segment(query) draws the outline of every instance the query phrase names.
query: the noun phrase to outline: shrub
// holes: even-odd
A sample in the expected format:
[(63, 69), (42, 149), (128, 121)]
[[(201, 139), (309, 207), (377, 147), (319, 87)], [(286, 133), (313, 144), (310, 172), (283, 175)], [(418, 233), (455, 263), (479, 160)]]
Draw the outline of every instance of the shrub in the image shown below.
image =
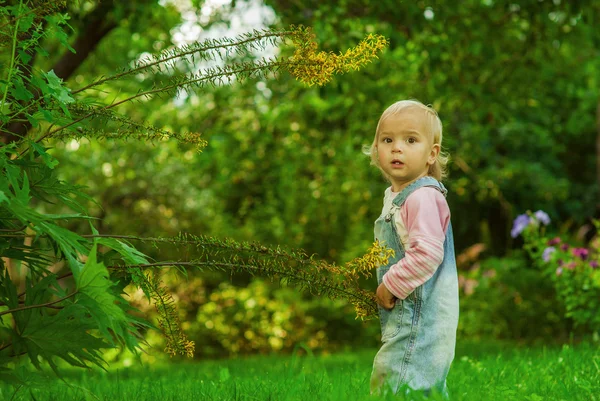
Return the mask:
[[(545, 233), (545, 228), (550, 222), (549, 217), (542, 210), (534, 213), (528, 212), (519, 216), (515, 220), (512, 233), (513, 237), (520, 235), (525, 239), (523, 247), (543, 277), (551, 281), (556, 292), (556, 301), (564, 306), (564, 317), (572, 319), (576, 327), (593, 332), (596, 339), (600, 330), (600, 316), (597, 311), (600, 307), (600, 271), (599, 267), (600, 253), (600, 238), (596, 237), (586, 246), (574, 246), (569, 240), (556, 236), (551, 238)], [(600, 229), (600, 221), (594, 220), (596, 229)]]
[(563, 320), (564, 306), (556, 301), (556, 291), (551, 281), (531, 265), (526, 253), (522, 250), (516, 250), (501, 258), (492, 257), (481, 261), (468, 271), (460, 274), (461, 294), (461, 307), (459, 323), (459, 336), (477, 339), (492, 337), (498, 339), (518, 340), (523, 342), (554, 341), (565, 341), (572, 329), (572, 322)]

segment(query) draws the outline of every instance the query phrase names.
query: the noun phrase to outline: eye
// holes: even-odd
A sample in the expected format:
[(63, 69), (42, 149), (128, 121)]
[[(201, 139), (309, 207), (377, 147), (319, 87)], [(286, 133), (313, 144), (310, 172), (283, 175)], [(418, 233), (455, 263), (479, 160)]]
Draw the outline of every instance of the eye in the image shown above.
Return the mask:
[(388, 137), (384, 137), (382, 140), (382, 142), (387, 143), (391, 143), (392, 141), (392, 139)]
[(417, 142), (416, 138), (412, 137), (410, 137), (406, 139), (407, 143), (412, 144), (416, 143)]

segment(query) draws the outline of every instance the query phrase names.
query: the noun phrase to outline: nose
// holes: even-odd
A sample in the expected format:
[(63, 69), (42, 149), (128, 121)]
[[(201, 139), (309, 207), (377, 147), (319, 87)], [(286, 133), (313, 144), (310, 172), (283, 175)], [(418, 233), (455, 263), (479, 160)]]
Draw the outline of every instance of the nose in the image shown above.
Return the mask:
[(402, 145), (400, 141), (395, 141), (392, 148), (392, 152), (402, 152)]

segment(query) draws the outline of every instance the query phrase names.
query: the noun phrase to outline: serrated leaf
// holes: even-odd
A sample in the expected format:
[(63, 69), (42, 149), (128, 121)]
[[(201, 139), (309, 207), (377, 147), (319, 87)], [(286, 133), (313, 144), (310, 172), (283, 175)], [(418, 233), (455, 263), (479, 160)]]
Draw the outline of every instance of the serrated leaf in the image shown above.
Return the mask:
[(56, 314), (51, 316), (41, 309), (31, 314), (31, 318), (21, 335), (15, 334), (13, 341), (13, 347), (16, 354), (26, 352), (32, 362), (37, 369), (41, 369), (40, 357), (47, 361), (56, 374), (60, 375), (54, 359), (59, 358), (74, 366), (87, 367), (90, 362), (102, 368), (104, 363), (100, 349), (111, 347), (103, 339), (93, 336), (89, 331), (95, 328), (93, 319), (87, 314), (87, 310), (78, 304), (70, 304)]
[(34, 98), (34, 95), (26, 88), (21, 79), (22, 78), (18, 78), (13, 82), (14, 86), (12, 90), (11, 89), (11, 94), (13, 95), (16, 100), (24, 101), (28, 101)]
[(27, 120), (31, 123), (33, 128), (37, 128), (39, 126), (39, 122), (34, 116), (27, 114), (26, 115)]
[(17, 291), (16, 287), (10, 277), (6, 268), (3, 272), (0, 272), (0, 298), (5, 305), (10, 309), (13, 309), (17, 307), (19, 303)]
[(77, 299), (77, 303), (85, 307), (96, 322), (98, 328), (106, 340), (114, 344), (112, 333), (120, 340), (133, 347), (137, 343), (131, 324), (133, 320), (130, 316), (126, 315), (123, 308), (127, 304), (120, 296), (116, 295), (113, 288), (115, 285), (109, 278), (109, 274), (104, 264), (97, 261), (96, 254), (97, 243), (94, 243), (87, 260), (79, 275), (76, 278), (76, 284), (78, 292)]
[(47, 271), (47, 268), (53, 263), (53, 259), (49, 256), (43, 253), (40, 253), (38, 249), (33, 247), (22, 244), (17, 246), (13, 245), (8, 247), (5, 249), (0, 248), (0, 257), (17, 260), (26, 264), (30, 269), (32, 274), (40, 274)]
[(62, 83), (62, 79), (55, 74), (53, 70), (51, 70), (47, 73), (44, 74), (47, 80), (50, 94), (61, 103), (67, 104), (72, 103), (75, 101), (70, 95), (70, 89), (63, 86)]
[(28, 31), (32, 27), (35, 16), (35, 13), (30, 11), (32, 10), (24, 4), (20, 4), (22, 8), (18, 11), (19, 13), (19, 31), (24, 32)]
[(22, 51), (24, 50), (19, 49), (18, 52), (20, 56), (21, 61), (25, 64), (29, 63), (30, 59), (31, 61), (31, 56), (29, 53)]
[(53, 114), (49, 111), (48, 110), (39, 108), (40, 111), (43, 117), (47, 122), (54, 123), (56, 122), (56, 119)]
[[(31, 82), (33, 86), (39, 88), (45, 96), (48, 92), (49, 88), (46, 82), (43, 78), (36, 74), (31, 77)], [(40, 110), (39, 104), (38, 106), (38, 110)]]
[[(55, 295), (60, 296), (64, 294), (56, 292), (57, 285), (56, 274), (49, 274), (33, 284), (30, 278), (27, 279), (26, 286), (25, 301), (23, 306), (30, 306), (44, 304), (50, 301), (51, 297)], [(12, 315), (14, 319), (17, 332), (24, 332), (29, 323), (36, 316), (31, 316), (39, 313), (39, 311), (34, 308), (13, 312)], [(11, 309), (15, 307), (12, 305)]]
[[(118, 239), (106, 237), (100, 237), (96, 238), (96, 242), (106, 246), (119, 253), (127, 263), (136, 265), (141, 264), (150, 264), (149, 257), (138, 250), (124, 241)], [(94, 235), (98, 235), (99, 233), (95, 227), (91, 223), (90, 226), (91, 230)]]
[(54, 37), (58, 39), (63, 46), (73, 53), (76, 53), (75, 49), (73, 49), (69, 42), (69, 35), (61, 29), (59, 27), (54, 33)]
[(13, 189), (15, 196), (16, 200), (20, 202), (24, 205), (28, 204), (31, 198), (29, 195), (29, 182), (28, 178), (27, 173), (23, 171), (23, 183), (21, 187), (18, 181), (20, 173), (20, 169), (14, 166), (6, 166), (5, 171), (6, 171), (6, 175)]
[(44, 161), (45, 164), (51, 169), (52, 169), (58, 164), (58, 160), (56, 159), (46, 152), (46, 148), (35, 142), (30, 142), (31, 145), (36, 152), (41, 156)]

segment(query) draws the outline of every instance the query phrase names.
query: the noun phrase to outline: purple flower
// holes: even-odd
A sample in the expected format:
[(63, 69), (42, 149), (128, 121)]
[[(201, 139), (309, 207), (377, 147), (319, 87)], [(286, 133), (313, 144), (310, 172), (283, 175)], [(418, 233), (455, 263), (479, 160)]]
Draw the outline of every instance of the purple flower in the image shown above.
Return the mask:
[(548, 215), (548, 214), (541, 210), (537, 210), (534, 215), (537, 220), (545, 225), (547, 225), (550, 223), (550, 219)]
[(562, 274), (563, 269), (560, 267), (556, 269), (556, 275), (558, 276)]
[(594, 260), (592, 260), (592, 262), (591, 260), (589, 264), (590, 266), (590, 267), (594, 268), (598, 268), (599, 264), (598, 261)]
[(557, 245), (561, 243), (562, 241), (560, 237), (555, 237), (547, 242), (547, 245), (551, 246), (553, 245)]
[(560, 248), (563, 251), (567, 251), (569, 249), (569, 245), (565, 243), (561, 245)]
[(577, 257), (579, 257), (583, 260), (587, 259), (589, 253), (587, 249), (585, 248), (576, 248), (572, 249), (572, 254)]
[(542, 258), (545, 262), (549, 262), (551, 257), (551, 254), (555, 252), (557, 250), (553, 247), (548, 247), (543, 251)]
[(512, 238), (516, 238), (525, 228), (530, 222), (530, 217), (526, 214), (521, 214), (516, 217), (513, 223), (513, 226), (511, 230), (511, 234)]

